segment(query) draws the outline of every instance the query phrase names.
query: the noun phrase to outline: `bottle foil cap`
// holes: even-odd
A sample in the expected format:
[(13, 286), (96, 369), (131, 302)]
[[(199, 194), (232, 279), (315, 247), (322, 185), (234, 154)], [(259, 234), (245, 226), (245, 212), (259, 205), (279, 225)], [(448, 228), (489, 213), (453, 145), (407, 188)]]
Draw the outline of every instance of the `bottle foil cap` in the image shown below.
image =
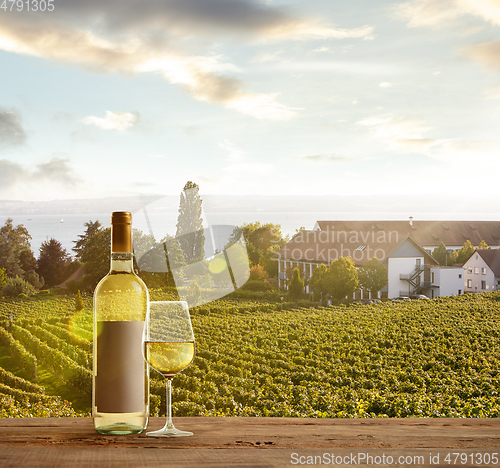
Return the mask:
[(118, 211), (111, 214), (111, 252), (122, 252), (127, 253), (132, 252), (131, 231), (132, 216), (130, 212)]

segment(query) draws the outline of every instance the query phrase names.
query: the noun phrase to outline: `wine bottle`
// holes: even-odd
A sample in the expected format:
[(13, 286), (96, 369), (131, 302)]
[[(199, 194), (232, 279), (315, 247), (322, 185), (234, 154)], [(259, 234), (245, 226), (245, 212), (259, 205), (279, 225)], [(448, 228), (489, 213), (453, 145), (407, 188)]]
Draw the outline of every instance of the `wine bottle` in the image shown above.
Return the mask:
[(127, 212), (113, 212), (111, 218), (111, 267), (109, 273), (99, 282), (94, 293), (93, 390), (92, 412), (95, 429), (102, 434), (132, 434), (140, 433), (146, 429), (149, 412), (149, 369), (143, 355), (143, 333), (149, 297), (147, 288), (142, 280), (134, 273), (131, 237), (131, 214)]

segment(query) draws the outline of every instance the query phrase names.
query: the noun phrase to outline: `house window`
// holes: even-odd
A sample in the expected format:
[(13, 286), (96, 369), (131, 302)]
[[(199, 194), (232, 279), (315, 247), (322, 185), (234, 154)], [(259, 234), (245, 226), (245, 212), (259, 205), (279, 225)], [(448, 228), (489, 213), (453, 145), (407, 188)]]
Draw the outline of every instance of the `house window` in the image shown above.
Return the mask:
[(462, 274), (459, 274), (458, 277), (460, 280), (462, 278)]
[(477, 274), (478, 276), (479, 272), (479, 267), (474, 267), (474, 274)]
[(458, 290), (458, 295), (461, 295), (462, 294), (462, 290)]
[(431, 282), (434, 283), (435, 281), (435, 274), (433, 271), (431, 274)]
[(468, 273), (471, 274), (473, 273), (473, 268), (472, 267), (468, 267)]
[(421, 265), (421, 259), (416, 259), (416, 269), (419, 269)]
[(467, 281), (467, 286), (468, 288), (472, 288), (472, 281), (473, 280), (469, 279)]
[(486, 275), (487, 271), (486, 273), (486, 268), (484, 267), (482, 268), (481, 269), (481, 273), (482, 275)]
[(482, 282), (481, 280), (481, 289), (483, 290), (487, 289), (486, 283), (487, 282), (483, 280)]

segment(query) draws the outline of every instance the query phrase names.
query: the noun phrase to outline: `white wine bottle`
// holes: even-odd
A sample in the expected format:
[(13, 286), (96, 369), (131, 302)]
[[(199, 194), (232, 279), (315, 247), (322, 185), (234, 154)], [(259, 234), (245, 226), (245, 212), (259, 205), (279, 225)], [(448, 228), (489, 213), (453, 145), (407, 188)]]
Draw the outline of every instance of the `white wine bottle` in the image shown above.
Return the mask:
[(146, 430), (149, 413), (149, 369), (143, 356), (143, 333), (149, 297), (147, 288), (142, 280), (134, 273), (131, 237), (131, 214), (127, 212), (113, 212), (111, 218), (111, 270), (97, 285), (94, 295), (93, 352), (93, 392), (92, 413), (95, 429), (102, 434), (136, 434)]

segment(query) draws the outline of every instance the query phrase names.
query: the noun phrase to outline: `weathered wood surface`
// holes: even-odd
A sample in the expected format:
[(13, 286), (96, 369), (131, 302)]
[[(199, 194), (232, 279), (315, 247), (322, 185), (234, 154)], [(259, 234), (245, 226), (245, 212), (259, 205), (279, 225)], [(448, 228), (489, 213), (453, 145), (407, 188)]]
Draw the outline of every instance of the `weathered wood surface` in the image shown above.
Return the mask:
[[(95, 433), (90, 418), (0, 419), (0, 467), (20, 466), (25, 467), (80, 467), (169, 466), (190, 467), (203, 466), (244, 467), (291, 466), (312, 461), (308, 456), (322, 457), (322, 464), (334, 457), (343, 457), (343, 461), (352, 464), (353, 457), (362, 462), (359, 456), (390, 457), (397, 463), (399, 457), (422, 456), (426, 466), (439, 455), (439, 465), (451, 465), (443, 461), (447, 453), (467, 453), (467, 464), (455, 463), (461, 466), (487, 466), (483, 463), (470, 463), (470, 453), (480, 453), (500, 456), (500, 419), (305, 419), (283, 418), (195, 418), (175, 418), (174, 422), (178, 428), (194, 432), (194, 436), (181, 438), (152, 438), (144, 434), (131, 436), (103, 436)], [(158, 429), (164, 424), (164, 418), (152, 418), (148, 429)], [(380, 459), (374, 458), (372, 465), (386, 466), (390, 464), (375, 463)]]

